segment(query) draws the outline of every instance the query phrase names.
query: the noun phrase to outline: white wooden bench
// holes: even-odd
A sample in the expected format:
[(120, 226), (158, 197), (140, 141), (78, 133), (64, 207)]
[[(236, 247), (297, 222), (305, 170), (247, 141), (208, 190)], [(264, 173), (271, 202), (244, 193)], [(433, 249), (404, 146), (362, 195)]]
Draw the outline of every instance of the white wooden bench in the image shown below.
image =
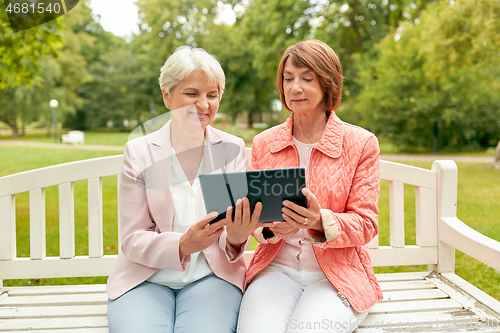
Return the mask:
[(70, 131), (66, 134), (62, 134), (61, 139), (62, 143), (85, 144), (85, 136), (84, 132), (76, 130), (72, 130), (74, 131)]
[[(116, 260), (117, 255), (103, 255), (103, 212), (102, 177), (119, 175), (122, 155), (63, 164), (0, 178), (0, 332), (58, 332), (62, 331), (81, 332), (107, 332), (106, 301), (105, 284), (89, 285), (8, 287), (1, 284), (1, 280), (71, 277), (107, 276)], [(378, 236), (368, 245), (374, 266), (427, 265), (423, 272), (377, 274), (385, 299), (375, 306), (356, 332), (462, 332), (467, 331), (500, 332), (500, 302), (467, 282), (455, 274), (455, 248), (497, 269), (500, 269), (500, 243), (473, 230), (457, 219), (457, 168), (454, 161), (434, 161), (432, 171), (381, 160), (381, 179), (389, 180), (390, 204), (390, 246), (379, 246)], [(88, 255), (75, 255), (75, 222), (74, 183), (80, 180), (88, 180)], [(46, 256), (46, 238), (45, 189), (50, 186), (59, 186), (59, 215), (60, 253), (58, 257)], [(30, 239), (30, 257), (16, 257), (16, 232), (15, 195), (29, 191)], [(416, 245), (405, 245), (404, 184), (415, 186)], [(247, 252), (247, 260), (253, 253)]]

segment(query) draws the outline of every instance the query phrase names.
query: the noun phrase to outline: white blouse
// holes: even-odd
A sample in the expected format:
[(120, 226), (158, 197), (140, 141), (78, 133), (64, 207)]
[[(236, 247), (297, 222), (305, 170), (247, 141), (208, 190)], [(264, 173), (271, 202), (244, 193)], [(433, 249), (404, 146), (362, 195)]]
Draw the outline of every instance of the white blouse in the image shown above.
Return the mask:
[(310, 156), (313, 148), (317, 146), (319, 142), (318, 142), (311, 144), (302, 143), (292, 136), (292, 140), (298, 151), (299, 157), (299, 166), (301, 167), (305, 167), (306, 169), (306, 187), (308, 183), (309, 170), (309, 166)]
[[(282, 248), (273, 261), (273, 262), (285, 265), (297, 269), (301, 269), (307, 271), (322, 271), (315, 257), (311, 241), (306, 229), (301, 229), (293, 236), (287, 239), (286, 240)], [(299, 141), (292, 136), (293, 143), (297, 148), (299, 156), (299, 167), (306, 167), (306, 184), (308, 184), (310, 157), (312, 150), (319, 143), (306, 144)]]
[[(202, 193), (199, 180), (199, 176), (202, 171), (203, 159), (202, 160), (192, 185), (191, 185), (184, 172), (180, 163), (175, 154), (174, 148), (172, 148), (172, 161), (173, 189), (172, 196), (175, 209), (173, 227), (173, 232), (184, 233), (193, 225), (206, 215), (205, 209), (202, 204)], [(167, 286), (173, 289), (180, 289), (191, 283), (200, 279), (213, 273), (202, 251), (191, 254), (190, 263), (186, 271), (181, 271), (165, 269), (160, 269), (147, 280), (151, 282)]]

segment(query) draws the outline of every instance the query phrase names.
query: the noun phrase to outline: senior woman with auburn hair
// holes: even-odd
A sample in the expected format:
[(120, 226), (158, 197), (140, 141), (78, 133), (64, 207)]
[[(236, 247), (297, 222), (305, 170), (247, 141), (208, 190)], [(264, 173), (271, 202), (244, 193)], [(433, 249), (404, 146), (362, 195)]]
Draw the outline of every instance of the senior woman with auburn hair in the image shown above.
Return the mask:
[(261, 209), (260, 203), (251, 216), (248, 199), (238, 201), (232, 221), (232, 208), (227, 211), (227, 218), (212, 223), (217, 213), (206, 214), (198, 176), (203, 173), (242, 171), (247, 169), (246, 151), (243, 140), (209, 126), (216, 115), (225, 83), (223, 70), (215, 58), (202, 49), (193, 49), (186, 46), (178, 49), (169, 57), (161, 70), (160, 82), (165, 106), (172, 111), (171, 120), (159, 130), (143, 137), (132, 140), (126, 144), (119, 186), (119, 217), (121, 246), (117, 264), (113, 269), (108, 280), (108, 319), (110, 332), (177, 332), (209, 332), (218, 333), (235, 332), (245, 275), (245, 264), (240, 258), (248, 244), (250, 234), (255, 230)]
[(336, 53), (326, 44), (317, 40), (307, 40), (291, 46), (285, 51), (279, 66), (277, 82), (283, 106), (292, 113), (286, 122), (255, 136), (252, 147), (252, 169), (256, 170), (304, 166), (306, 170), (306, 187), (303, 192), (307, 199), (307, 209), (288, 201), (283, 202), (283, 222), (275, 222), (273, 226), (257, 228), (253, 236), (260, 242), (247, 271), (245, 292), (240, 311), (238, 332), (280, 333), (285, 332), (352, 332), (366, 316), (368, 310), (383, 297), (371, 266), (371, 261), (365, 245), (377, 234), (379, 183), (379, 151), (377, 138), (368, 131), (341, 121), (334, 112), (340, 105), (343, 81), (341, 65)]

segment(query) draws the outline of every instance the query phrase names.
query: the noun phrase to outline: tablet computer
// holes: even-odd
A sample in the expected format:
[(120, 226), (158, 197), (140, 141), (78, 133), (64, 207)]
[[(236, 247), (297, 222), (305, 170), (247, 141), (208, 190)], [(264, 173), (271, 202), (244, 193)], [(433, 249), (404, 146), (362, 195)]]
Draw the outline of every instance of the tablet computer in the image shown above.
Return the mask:
[(288, 200), (305, 207), (307, 206), (307, 200), (301, 191), (305, 184), (305, 168), (301, 168), (291, 168), (281, 169), (259, 170), (200, 175), (200, 181), (207, 214), (216, 210), (219, 215), (212, 223), (225, 218), (227, 208), (230, 206), (234, 207), (237, 200), (245, 197), (249, 198), (250, 206), (252, 212), (257, 202), (262, 202), (263, 208), (258, 222), (268, 222), (283, 221), (282, 212), (282, 201)]

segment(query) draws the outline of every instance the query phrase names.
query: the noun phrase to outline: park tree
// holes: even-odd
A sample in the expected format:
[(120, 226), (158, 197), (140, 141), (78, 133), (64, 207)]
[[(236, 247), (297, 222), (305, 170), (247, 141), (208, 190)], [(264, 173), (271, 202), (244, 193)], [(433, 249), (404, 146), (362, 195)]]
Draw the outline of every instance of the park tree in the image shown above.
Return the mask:
[(274, 82), (266, 77), (264, 78), (260, 77), (257, 70), (253, 66), (253, 60), (257, 54), (254, 49), (243, 36), (243, 28), (242, 23), (239, 19), (233, 25), (223, 24), (215, 25), (212, 29), (213, 32), (204, 40), (204, 45), (207, 51), (215, 55), (221, 63), (226, 76), (226, 85), (225, 90), (220, 107), (220, 111), (231, 117), (234, 121), (238, 115), (246, 113), (248, 126), (253, 127), (254, 120), (260, 118), (262, 114), (271, 111), (271, 104), (272, 100), (279, 98), (274, 87)]
[(443, 2), (428, 6), (414, 24), (404, 24), (387, 36), (377, 47), (378, 60), (363, 62), (367, 65), (360, 69), (359, 84), (363, 87), (356, 106), (364, 115), (364, 124), (372, 130), (389, 138), (402, 149), (408, 150), (422, 148), (437, 151), (439, 147), (459, 149), (465, 147), (474, 148), (492, 146), (500, 139), (500, 99), (497, 92), (500, 86), (499, 50), (500, 44), (499, 30), (500, 3), (495, 0), (462, 0), (454, 2)]
[(76, 112), (67, 113), (64, 126), (79, 129), (89, 129), (105, 127), (109, 120), (119, 129), (124, 129), (124, 120), (130, 120), (139, 119), (142, 109), (140, 103), (144, 100), (141, 95), (144, 90), (144, 70), (138, 62), (138, 57), (134, 54), (131, 43), (103, 29), (99, 22), (99, 18), (93, 16), (89, 8), (85, 5), (83, 14), (75, 18), (76, 26), (75, 35), (79, 37), (84, 38), (85, 42), (80, 44), (78, 52), (81, 62), (85, 64), (87, 79), (79, 84), (74, 90), (80, 102), (75, 105)]
[(181, 2), (170, 0), (150, 0), (137, 2), (141, 20), (140, 29), (140, 34), (134, 38), (131, 44), (134, 51), (137, 56), (145, 74), (143, 95), (150, 96), (150, 104), (154, 104), (159, 111), (164, 110), (160, 89), (158, 85), (159, 70), (166, 60), (179, 46), (186, 45), (203, 48), (208, 52), (215, 55), (221, 63), (226, 75), (226, 87), (220, 107), (220, 112), (225, 113), (234, 120), (240, 114), (247, 114), (250, 127), (254, 117), (270, 110), (271, 100), (275, 98), (275, 92), (272, 81), (260, 77), (257, 70), (253, 66), (253, 60), (258, 53), (248, 41), (245, 35), (245, 30), (241, 17), (233, 24), (228, 24), (219, 18), (221, 8), (219, 4), (213, 1), (201, 0), (194, 0)]
[(40, 77), (40, 70), (39, 62), (42, 57), (47, 56), (58, 57), (64, 41), (61, 20), (55, 20), (39, 26), (16, 33), (12, 32), (5, 8), (3, 2), (0, 6), (0, 90), (8, 86), (14, 87), (20, 84), (30, 84), (36, 79)]
[(303, 40), (314, 38), (322, 40), (331, 46), (339, 56), (343, 67), (344, 80), (343, 101), (340, 110), (349, 109), (348, 113), (341, 115), (344, 119), (356, 123), (360, 117), (353, 107), (354, 101), (360, 90), (356, 80), (358, 76), (357, 62), (361, 55), (369, 59), (376, 56), (374, 45), (381, 40), (393, 29), (399, 26), (402, 22), (413, 21), (427, 4), (430, 0), (357, 0), (309, 1), (253, 0), (248, 3), (234, 0), (237, 5), (245, 4), (245, 10), (241, 19), (244, 28), (243, 33), (244, 39), (254, 52), (253, 67), (257, 69), (260, 77), (275, 82), (279, 60), (287, 47)]
[[(429, 2), (429, 0), (337, 0), (330, 1), (317, 11), (315, 19), (317, 23), (314, 32), (315, 37), (330, 44), (337, 53), (342, 62), (344, 79), (344, 103), (351, 106), (360, 91), (360, 87), (355, 83), (358, 74), (356, 62), (362, 54), (364, 59), (374, 56), (373, 49), (375, 44), (379, 42), (394, 29), (398, 28), (402, 23), (414, 21)], [(354, 121), (354, 118), (350, 117), (350, 121)]]
[[(34, 121), (38, 121), (43, 118), (51, 125), (51, 110), (49, 106), (49, 102), (50, 98), (63, 99), (64, 92), (62, 88), (56, 88), (55, 83), (60, 74), (60, 67), (55, 58), (51, 57), (44, 57), (39, 60), (38, 65), (40, 68), (40, 75), (36, 77), (32, 84), (21, 84), (14, 87), (9, 85), (0, 91), (0, 99), (1, 103), (0, 114), (0, 121), (2, 116), (6, 116), (3, 121), (11, 127), (14, 137), (25, 134), (25, 126)], [(11, 119), (11, 123), (7, 122)]]
[(44, 82), (43, 69), (51, 66), (43, 60), (46, 58), (57, 58), (60, 54), (64, 44), (63, 26), (60, 20), (55, 20), (37, 27), (15, 33), (11, 29), (7, 15), (3, 8), (3, 4), (0, 4), (0, 121), (12, 128), (14, 137), (19, 135), (18, 121), (20, 116), (23, 124), (27, 121), (33, 119), (33, 115), (37, 115), (37, 112), (33, 110), (33, 106), (38, 102), (39, 98), (31, 93)]
[(132, 53), (130, 46), (121, 38), (107, 32), (103, 32), (108, 42), (106, 46), (107, 51), (90, 61), (88, 70), (93, 79), (79, 88), (78, 93), (85, 101), (78, 111), (77, 116), (73, 120), (75, 127), (84, 129), (105, 127), (109, 124), (118, 129), (126, 129), (126, 121), (136, 120), (137, 122), (141, 121), (141, 115), (145, 108), (140, 103), (148, 100), (147, 96), (143, 96), (145, 89), (145, 73), (141, 69), (138, 58)]
[(183, 45), (189, 45), (193, 47), (204, 47), (203, 41), (206, 36), (211, 37), (211, 32), (218, 9), (216, 2), (208, 0), (188, 0), (184, 1), (170, 0), (138, 0), (136, 4), (139, 11), (139, 33), (131, 42), (131, 47), (144, 74), (141, 96), (148, 96), (141, 101), (140, 106), (143, 110), (152, 109), (151, 116), (166, 111), (162, 99), (161, 91), (158, 84), (159, 71), (168, 57), (179, 47)]
[[(22, 40), (22, 48), (15, 50), (10, 46), (7, 53), (19, 54), (21, 64), (29, 64), (32, 70), (24, 81), (20, 81), (18, 74), (13, 75), (19, 79), (11, 79), (8, 84), (0, 92), (0, 103), (4, 103), (0, 109), (0, 119), (12, 128), (14, 137), (18, 135), (17, 123), (20, 119), (24, 125), (25, 121), (43, 120), (47, 127), (47, 134), (49, 135), (52, 124), (51, 110), (48, 106), (49, 101), (54, 98), (59, 101), (58, 120), (62, 119), (68, 114), (74, 114), (77, 107), (83, 105), (83, 99), (77, 94), (79, 86), (92, 79), (87, 70), (87, 62), (82, 50), (94, 42), (94, 37), (88, 32), (93, 30), (94, 20), (85, 0), (64, 16), (55, 20), (27, 30), (15, 33), (16, 37), (10, 38), (18, 40), (25, 34), (31, 33), (39, 40)], [(57, 53), (42, 53), (34, 49), (48, 30), (53, 35), (57, 36), (60, 43)], [(53, 28), (60, 27), (60, 31)], [(32, 57), (34, 64), (30, 64)], [(24, 73), (21, 68), (20, 73)], [(26, 43), (31, 46), (23, 45)]]

